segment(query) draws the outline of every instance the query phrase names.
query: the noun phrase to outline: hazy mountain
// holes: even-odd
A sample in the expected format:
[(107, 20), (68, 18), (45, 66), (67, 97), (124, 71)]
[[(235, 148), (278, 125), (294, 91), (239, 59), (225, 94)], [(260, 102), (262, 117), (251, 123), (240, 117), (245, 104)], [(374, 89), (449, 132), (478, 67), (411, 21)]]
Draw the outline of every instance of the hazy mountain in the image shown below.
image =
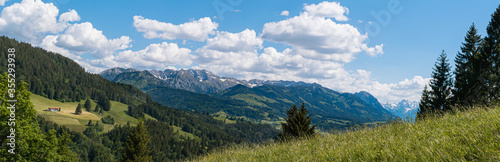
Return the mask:
[(387, 103), (383, 105), (385, 109), (386, 109), (396, 116), (398, 116), (402, 118), (403, 119), (407, 119), (408, 117), (411, 119), (415, 119), (417, 111), (419, 110), (419, 102), (417, 101), (409, 101), (404, 99), (399, 102), (391, 104)]

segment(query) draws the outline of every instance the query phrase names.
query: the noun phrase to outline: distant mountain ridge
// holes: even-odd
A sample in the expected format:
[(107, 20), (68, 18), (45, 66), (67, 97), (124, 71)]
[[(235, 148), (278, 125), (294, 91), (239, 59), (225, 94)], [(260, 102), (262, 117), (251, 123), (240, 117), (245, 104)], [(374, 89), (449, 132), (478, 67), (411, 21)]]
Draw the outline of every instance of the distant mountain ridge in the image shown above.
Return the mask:
[(216, 75), (209, 71), (202, 69), (182, 69), (178, 70), (166, 69), (164, 71), (152, 70), (146, 70), (142, 71), (130, 68), (127, 69), (123, 68), (116, 67), (104, 71), (99, 74), (110, 81), (115, 81), (120, 74), (130, 72), (140, 72), (144, 73), (148, 72), (157, 78), (165, 82), (160, 84), (162, 86), (179, 89), (181, 89), (193, 92), (207, 94), (216, 93), (226, 89), (240, 84), (244, 85), (248, 87), (252, 87), (266, 85), (289, 86), (308, 85), (312, 83), (289, 81), (268, 81), (253, 79), (248, 81), (244, 80), (239, 80), (234, 78), (224, 77), (220, 77)]
[(403, 119), (407, 119), (408, 118), (412, 119), (412, 120), (416, 118), (416, 114), (419, 109), (419, 102), (417, 101), (411, 101), (403, 99), (403, 100), (400, 101), (396, 103), (390, 104), (389, 103), (383, 104), (384, 108), (386, 109), (396, 116), (398, 116)]

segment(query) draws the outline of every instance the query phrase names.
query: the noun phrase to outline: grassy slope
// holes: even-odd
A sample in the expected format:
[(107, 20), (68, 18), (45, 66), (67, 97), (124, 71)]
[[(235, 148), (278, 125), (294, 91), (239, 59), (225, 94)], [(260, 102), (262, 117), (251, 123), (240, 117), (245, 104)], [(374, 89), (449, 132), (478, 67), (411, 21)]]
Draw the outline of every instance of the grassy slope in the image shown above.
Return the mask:
[[(88, 112), (84, 109), (82, 115), (75, 115), (74, 112), (78, 104), (78, 102), (67, 102), (63, 103), (55, 100), (51, 100), (35, 94), (31, 94), (31, 100), (37, 113), (43, 116), (60, 125), (64, 125), (72, 130), (82, 132), (86, 129), (86, 125), (88, 122), (88, 120), (93, 120), (93, 123), (100, 120), (103, 117), (110, 115), (114, 118), (116, 124), (123, 125), (129, 122), (133, 125), (137, 124), (137, 119), (127, 115), (125, 112), (128, 108), (128, 105), (119, 102), (111, 101), (111, 107), (110, 111), (106, 112), (106, 111), (101, 115), (92, 111), (92, 112)], [(44, 111), (49, 107), (61, 107), (62, 112), (54, 112)], [(104, 133), (114, 128), (114, 125), (104, 124)], [(146, 114), (145, 118), (148, 119), (157, 120), (152, 117)], [(92, 101), (92, 110), (95, 108), (96, 103)], [(80, 103), (84, 105), (85, 101), (83, 99)]]
[(306, 140), (283, 143), (270, 143), (262, 145), (246, 146), (237, 146), (207, 155), (197, 160), (206, 161), (462, 161), (466, 160), (495, 161), (500, 161), (500, 107), (494, 109), (482, 110), (473, 110), (466, 112), (446, 115), (441, 118), (431, 119), (414, 123), (397, 123), (385, 125), (374, 128), (363, 128), (356, 131), (348, 131), (344, 133), (328, 134)]

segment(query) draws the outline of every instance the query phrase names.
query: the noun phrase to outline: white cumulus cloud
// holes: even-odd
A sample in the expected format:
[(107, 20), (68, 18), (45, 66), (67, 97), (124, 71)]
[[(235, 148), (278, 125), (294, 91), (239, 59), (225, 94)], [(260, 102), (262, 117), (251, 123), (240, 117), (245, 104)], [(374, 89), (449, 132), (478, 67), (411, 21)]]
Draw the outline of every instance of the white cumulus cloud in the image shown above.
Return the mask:
[(277, 22), (266, 23), (263, 29), (262, 38), (274, 42), (285, 43), (292, 46), (295, 53), (300, 54), (308, 58), (322, 60), (329, 60), (347, 63), (353, 60), (355, 54), (365, 50), (369, 50), (371, 56), (382, 52), (382, 45), (374, 49), (367, 47), (367, 45), (363, 42), (368, 38), (366, 34), (361, 34), (356, 28), (349, 24), (339, 24), (328, 18), (322, 17), (312, 16), (307, 13), (301, 13), (301, 15)]
[(203, 41), (208, 38), (209, 34), (214, 34), (218, 26), (218, 24), (214, 22), (208, 17), (201, 18), (198, 20), (193, 21), (184, 23), (179, 25), (175, 25), (171, 23), (160, 22), (156, 20), (147, 19), (141, 16), (133, 16), (134, 21), (133, 24), (137, 31), (142, 32), (144, 37), (149, 39), (153, 39), (155, 38), (172, 40), (175, 39), (186, 39), (198, 41)]
[(347, 16), (344, 15), (349, 14), (349, 10), (347, 7), (341, 6), (339, 2), (331, 2), (325, 1), (318, 4), (305, 5), (304, 8), (305, 11), (314, 16), (324, 17), (333, 18), (338, 21), (346, 21), (348, 20)]
[(0, 0), (0, 6), (4, 6), (6, 4), (4, 3), (10, 0), (8, 0)]
[[(127, 36), (121, 36), (120, 38), (112, 39), (108, 39), (104, 34), (103, 36), (102, 31), (95, 29), (92, 24), (88, 22), (77, 24), (73, 24), (66, 29), (64, 33), (58, 34), (56, 40), (46, 41), (54, 43), (53, 45), (47, 44), (43, 44), (47, 47), (55, 46), (64, 49), (68, 50), (76, 54), (80, 54), (89, 53), (95, 58), (100, 59), (112, 55), (115, 51), (125, 49), (130, 47), (131, 39)], [(54, 39), (54, 35), (46, 39)]]
[[(143, 50), (135, 51), (128, 50), (120, 52), (114, 57), (112, 61), (118, 62), (122, 66), (124, 65), (128, 67), (140, 67), (146, 69), (163, 69), (168, 66), (181, 65), (186, 66), (190, 66), (196, 58), (196, 56), (192, 55), (190, 49), (178, 47), (178, 44), (164, 42), (159, 44), (151, 44), (144, 49)], [(106, 66), (106, 64), (102, 64), (102, 66)], [(114, 67), (112, 66), (108, 65), (108, 67)]]
[[(57, 21), (57, 17), (59, 14), (59, 10), (51, 3), (45, 3), (40, 0), (23, 0), (22, 2), (18, 3), (5, 7), (2, 11), (0, 18), (0, 34), (6, 35), (12, 37), (25, 41), (35, 43), (39, 43), (42, 38), (43, 40), (44, 34), (51, 33), (57, 33), (63, 31), (67, 26), (67, 22), (72, 19), (59, 22)], [(71, 13), (65, 13), (66, 17), (78, 15), (76, 12), (68, 11)]]
[(283, 16), (289, 16), (289, 11), (285, 10), (281, 12), (280, 15)]

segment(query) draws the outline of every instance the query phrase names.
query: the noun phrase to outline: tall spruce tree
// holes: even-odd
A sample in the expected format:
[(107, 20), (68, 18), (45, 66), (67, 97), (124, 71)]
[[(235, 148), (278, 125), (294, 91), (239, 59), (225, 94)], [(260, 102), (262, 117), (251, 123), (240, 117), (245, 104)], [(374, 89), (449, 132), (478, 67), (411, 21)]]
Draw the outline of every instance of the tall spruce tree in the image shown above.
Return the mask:
[(422, 93), (421, 99), (419, 105), (419, 109), (417, 113), (417, 119), (421, 119), (425, 118), (425, 116), (429, 114), (433, 110), (431, 98), (431, 93), (428, 89), (428, 87), (426, 84)]
[(485, 79), (485, 83), (487, 92), (487, 96), (483, 97), (486, 98), (486, 104), (489, 104), (491, 102), (498, 102), (499, 97), (500, 93), (500, 4), (496, 10), (491, 16), (491, 19), (486, 29), (487, 35), (484, 40), (483, 52), (486, 59), (489, 67), (486, 67), (482, 70), (486, 71), (484, 72), (481, 78)]
[(87, 99), (84, 105), (85, 109), (89, 112), (91, 111), (91, 107), (92, 107), (90, 99)]
[(431, 93), (430, 98), (431, 103), (433, 111), (434, 112), (451, 110), (450, 99), (452, 83), (451, 80), (450, 66), (448, 62), (446, 54), (443, 50), (436, 63), (432, 73), (432, 78), (430, 82)]
[(454, 88), (453, 93), (454, 97), (453, 99), (454, 103), (456, 103), (466, 107), (470, 107), (476, 104), (475, 102), (478, 95), (478, 90), (475, 90), (481, 85), (478, 79), (481, 72), (478, 63), (481, 63), (476, 59), (480, 57), (480, 52), (481, 36), (478, 34), (474, 24), (472, 24), (470, 28), (465, 37), (465, 41), (462, 45), (461, 50), (455, 57), (455, 65), (456, 67), (454, 72), (455, 76)]
[(122, 155), (122, 159), (120, 160), (127, 162), (147, 162), (152, 161), (152, 157), (150, 155), (150, 151), (147, 146), (150, 139), (149, 135), (148, 135), (146, 127), (143, 123), (143, 121), (141, 117), (140, 120), (136, 127), (133, 128), (130, 134), (127, 138), (127, 142), (123, 144), (126, 146), (123, 150)]
[(303, 102), (300, 109), (299, 110), (295, 104), (287, 111), (286, 123), (282, 123), (282, 128), (283, 132), (279, 134), (277, 139), (283, 141), (284, 141), (295, 138), (302, 137), (306, 137), (311, 136), (315, 134), (315, 129), (316, 125), (311, 126), (311, 122), (310, 115), (308, 115), (309, 111), (305, 108), (305, 104)]
[(80, 104), (78, 104), (76, 109), (75, 112), (76, 115), (80, 115), (82, 112), (82, 105)]
[(449, 105), (450, 101), (449, 100), (451, 94), (451, 90), (452, 84), (451, 79), (450, 66), (448, 62), (447, 56), (444, 50), (443, 50), (437, 61), (435, 65), (435, 68), (433, 68), (432, 78), (430, 86), (432, 90), (432, 97), (431, 99), (433, 107), (438, 110), (442, 110), (446, 111), (451, 109), (451, 105)]

